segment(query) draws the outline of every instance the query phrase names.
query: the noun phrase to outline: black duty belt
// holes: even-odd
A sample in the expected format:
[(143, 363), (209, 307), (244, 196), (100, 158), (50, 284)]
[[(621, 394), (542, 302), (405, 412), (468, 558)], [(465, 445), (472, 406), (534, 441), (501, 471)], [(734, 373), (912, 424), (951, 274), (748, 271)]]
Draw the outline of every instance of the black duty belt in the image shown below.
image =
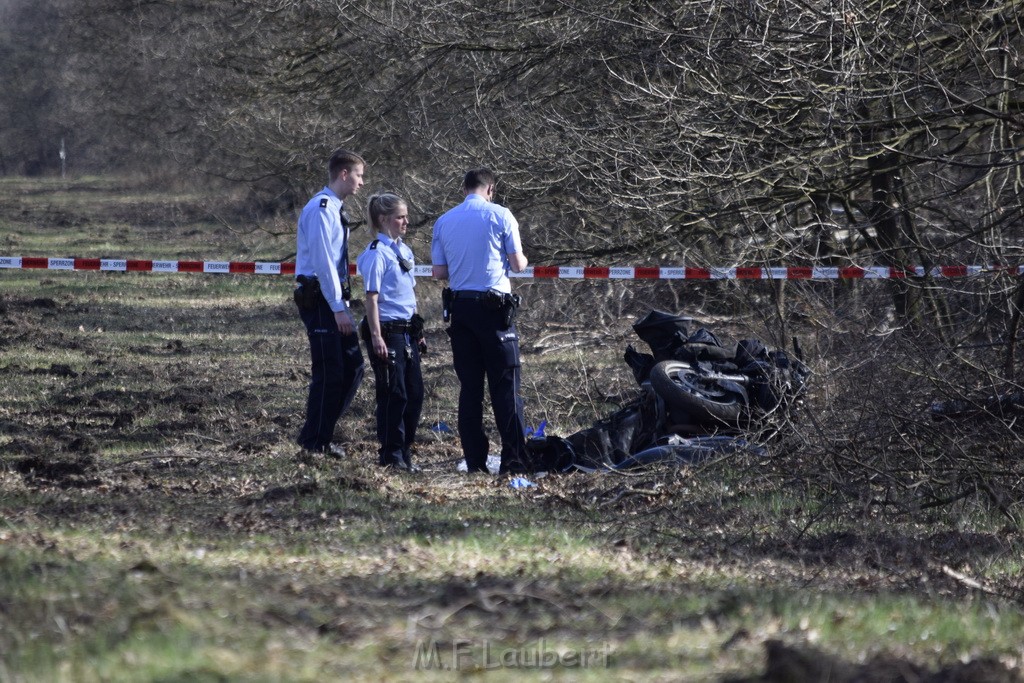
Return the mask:
[(411, 328), (411, 321), (388, 321), (386, 322), (381, 322), (380, 325), (382, 333), (394, 334), (403, 333), (408, 333)]
[(455, 290), (453, 293), (453, 299), (479, 300), (483, 299), (489, 295), (490, 291), (460, 290)]

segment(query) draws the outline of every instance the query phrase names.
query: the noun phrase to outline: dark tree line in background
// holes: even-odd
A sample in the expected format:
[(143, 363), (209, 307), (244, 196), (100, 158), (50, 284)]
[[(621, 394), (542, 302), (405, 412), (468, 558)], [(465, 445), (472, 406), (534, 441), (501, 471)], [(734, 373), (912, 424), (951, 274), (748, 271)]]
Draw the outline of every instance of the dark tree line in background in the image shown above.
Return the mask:
[[(174, 165), (251, 186), (266, 210), (289, 209), (322, 181), (322, 158), (337, 144), (359, 150), (371, 160), (371, 183), (408, 195), (415, 213), (429, 220), (455, 199), (460, 172), (469, 164), (489, 163), (503, 175), (503, 198), (529, 227), (531, 253), (545, 263), (908, 265), (1013, 262), (1020, 257), (1022, 210), (1021, 1), (824, 1), (509, 0), (492, 4), (465, 0), (87, 0), (4, 1), (2, 7), (0, 173), (55, 173), (59, 139), (66, 136), (76, 172)], [(923, 288), (895, 285), (896, 313), (910, 321), (951, 315), (947, 305)], [(1005, 291), (999, 304), (1010, 318)]]

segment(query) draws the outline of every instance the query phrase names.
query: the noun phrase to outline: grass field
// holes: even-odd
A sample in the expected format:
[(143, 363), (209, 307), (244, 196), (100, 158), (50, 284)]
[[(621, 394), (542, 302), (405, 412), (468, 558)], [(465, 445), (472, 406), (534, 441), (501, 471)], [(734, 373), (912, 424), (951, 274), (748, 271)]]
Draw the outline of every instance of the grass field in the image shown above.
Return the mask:
[[(306, 340), (291, 302), (289, 278), (279, 276), (69, 272), (6, 269), (0, 278), (0, 681), (79, 681), (718, 680), (764, 676), (763, 680), (920, 680), (941, 669), (946, 680), (975, 680), (984, 672), (1011, 678), (1024, 653), (1020, 528), (976, 506), (910, 516), (827, 514), (830, 502), (800, 474), (815, 468), (800, 451), (774, 448), (767, 460), (739, 455), (702, 464), (623, 474), (549, 475), (532, 488), (513, 489), (506, 478), (456, 473), (460, 453), (455, 437), (429, 429), (435, 422), (455, 423), (456, 382), (438, 313), (436, 283), (420, 283), (420, 299), (428, 318), (427, 397), (416, 460), (425, 468), (420, 476), (385, 473), (375, 466), (371, 377), (343, 425), (348, 459), (304, 458), (292, 442), (301, 421), (308, 374)], [(222, 197), (148, 191), (143, 183), (97, 177), (76, 182), (0, 179), (0, 256), (29, 256), (278, 261), (295, 251), (287, 219), (257, 226), (224, 215)], [(611, 319), (600, 328), (568, 310), (556, 321), (526, 307), (522, 324), (527, 418), (565, 436), (613, 411), (636, 387), (621, 357), (640, 309)], [(528, 302), (549, 296), (541, 283), (522, 283)], [(428, 254), (428, 234), (410, 240), (420, 261)]]

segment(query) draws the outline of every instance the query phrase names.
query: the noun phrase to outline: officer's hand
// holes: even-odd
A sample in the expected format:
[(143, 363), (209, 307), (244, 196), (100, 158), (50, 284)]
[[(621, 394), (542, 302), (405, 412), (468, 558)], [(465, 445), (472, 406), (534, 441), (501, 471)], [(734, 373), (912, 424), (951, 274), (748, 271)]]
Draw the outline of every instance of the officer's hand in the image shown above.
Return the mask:
[(347, 309), (343, 311), (335, 312), (334, 316), (339, 331), (344, 335), (350, 335), (355, 333), (355, 324), (353, 318)]
[(421, 355), (427, 355), (428, 349), (427, 343), (424, 337), (420, 337), (417, 341), (418, 348)]
[(374, 352), (378, 358), (384, 360), (388, 358), (388, 348), (382, 336), (380, 335), (373, 335), (371, 338)]

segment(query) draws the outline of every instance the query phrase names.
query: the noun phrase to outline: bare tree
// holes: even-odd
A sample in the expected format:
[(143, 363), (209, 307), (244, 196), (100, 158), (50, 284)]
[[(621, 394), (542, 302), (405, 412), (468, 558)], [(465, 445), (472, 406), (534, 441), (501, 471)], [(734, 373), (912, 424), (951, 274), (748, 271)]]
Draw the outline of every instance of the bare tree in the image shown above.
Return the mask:
[[(459, 173), (469, 164), (490, 163), (504, 176), (503, 192), (526, 222), (532, 252), (547, 262), (714, 264), (732, 263), (927, 266), (941, 263), (1009, 261), (1017, 256), (1021, 210), (1020, 2), (993, 0), (955, 8), (938, 0), (911, 3), (779, 2), (511, 0), (487, 7), (467, 0), (190, 2), (102, 0), (75, 18), (89, 66), (105, 80), (85, 79), (95, 90), (133, 93), (106, 103), (106, 111), (151, 133), (147, 139), (199, 169), (261, 188), (269, 206), (287, 207), (322, 176), (319, 166), (329, 147), (346, 143), (372, 158), (371, 180), (404, 192), (426, 222), (453, 201)], [(947, 326), (956, 308), (1000, 307), (1004, 315), (981, 318), (1005, 331), (1008, 293), (999, 288), (961, 301), (931, 295), (927, 278), (892, 283), (895, 308), (903, 319)]]

